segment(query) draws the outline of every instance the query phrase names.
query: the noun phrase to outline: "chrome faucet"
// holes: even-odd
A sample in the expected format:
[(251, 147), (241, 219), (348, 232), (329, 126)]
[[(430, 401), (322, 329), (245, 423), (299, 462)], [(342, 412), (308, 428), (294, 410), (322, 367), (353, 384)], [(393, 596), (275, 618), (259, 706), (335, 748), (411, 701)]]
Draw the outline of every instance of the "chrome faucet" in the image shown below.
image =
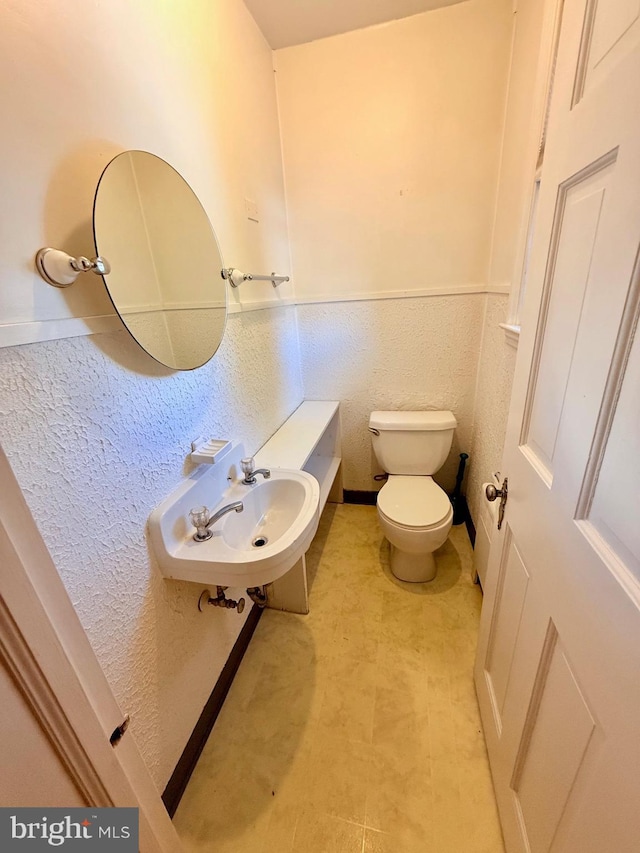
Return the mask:
[(193, 538), (197, 541), (205, 541), (212, 537), (211, 526), (217, 522), (222, 517), (232, 511), (241, 512), (245, 509), (242, 501), (234, 501), (219, 510), (210, 516), (207, 507), (198, 507), (191, 510), (189, 514), (193, 526), (197, 528)]
[(270, 470), (265, 468), (255, 469), (255, 461), (253, 457), (241, 458), (241, 468), (245, 476), (241, 483), (248, 485), (252, 485), (256, 483), (256, 474), (261, 474), (265, 479), (269, 479), (271, 475)]

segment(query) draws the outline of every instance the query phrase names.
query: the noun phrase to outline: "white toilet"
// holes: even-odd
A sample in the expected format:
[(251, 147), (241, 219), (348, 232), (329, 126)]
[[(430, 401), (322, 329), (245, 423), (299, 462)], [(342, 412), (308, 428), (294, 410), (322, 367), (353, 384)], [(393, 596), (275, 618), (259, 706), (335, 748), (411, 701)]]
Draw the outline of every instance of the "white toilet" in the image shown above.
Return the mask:
[(434, 579), (437, 569), (433, 552), (445, 542), (452, 526), (453, 510), (447, 494), (434, 481), (431, 476), (441, 468), (448, 456), (457, 422), (451, 411), (376, 411), (370, 414), (369, 426), (374, 450), (379, 463), (389, 475), (388, 480), (378, 494), (377, 505), (379, 520), (385, 536), (391, 544), (390, 569), (400, 581), (425, 582)]

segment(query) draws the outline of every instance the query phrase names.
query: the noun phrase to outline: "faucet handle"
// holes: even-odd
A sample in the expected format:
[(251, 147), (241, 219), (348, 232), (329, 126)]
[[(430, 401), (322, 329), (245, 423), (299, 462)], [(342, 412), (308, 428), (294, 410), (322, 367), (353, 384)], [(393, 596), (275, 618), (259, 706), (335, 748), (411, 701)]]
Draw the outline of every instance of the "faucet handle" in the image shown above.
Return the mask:
[(245, 457), (240, 460), (240, 463), (243, 474), (245, 474), (245, 477), (249, 477), (253, 472), (255, 468), (255, 461), (254, 457)]
[(211, 537), (211, 532), (207, 527), (209, 520), (209, 509), (205, 506), (199, 506), (190, 510), (189, 515), (192, 524), (196, 529), (195, 539), (199, 541), (205, 540)]

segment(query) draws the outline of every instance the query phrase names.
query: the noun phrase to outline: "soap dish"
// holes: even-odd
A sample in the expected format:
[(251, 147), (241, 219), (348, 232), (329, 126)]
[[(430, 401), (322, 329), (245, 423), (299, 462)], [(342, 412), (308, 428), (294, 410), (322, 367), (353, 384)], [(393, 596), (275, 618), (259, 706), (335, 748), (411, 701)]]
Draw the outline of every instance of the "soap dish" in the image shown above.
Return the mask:
[(232, 442), (227, 440), (211, 439), (204, 439), (200, 437), (191, 442), (191, 452), (190, 457), (193, 462), (197, 464), (213, 464), (218, 461), (228, 453), (232, 446)]

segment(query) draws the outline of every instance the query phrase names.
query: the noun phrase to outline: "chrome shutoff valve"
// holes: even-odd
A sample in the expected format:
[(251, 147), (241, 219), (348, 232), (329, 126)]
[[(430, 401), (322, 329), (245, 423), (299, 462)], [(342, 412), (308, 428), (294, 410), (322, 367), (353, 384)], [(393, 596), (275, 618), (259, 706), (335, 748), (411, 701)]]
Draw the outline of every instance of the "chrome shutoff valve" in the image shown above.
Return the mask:
[(209, 589), (203, 590), (199, 598), (198, 607), (202, 613), (208, 605), (224, 609), (235, 609), (240, 615), (245, 607), (245, 598), (240, 598), (239, 600), (227, 599), (225, 595), (226, 586), (222, 586), (218, 585), (216, 589), (216, 598), (213, 597)]

